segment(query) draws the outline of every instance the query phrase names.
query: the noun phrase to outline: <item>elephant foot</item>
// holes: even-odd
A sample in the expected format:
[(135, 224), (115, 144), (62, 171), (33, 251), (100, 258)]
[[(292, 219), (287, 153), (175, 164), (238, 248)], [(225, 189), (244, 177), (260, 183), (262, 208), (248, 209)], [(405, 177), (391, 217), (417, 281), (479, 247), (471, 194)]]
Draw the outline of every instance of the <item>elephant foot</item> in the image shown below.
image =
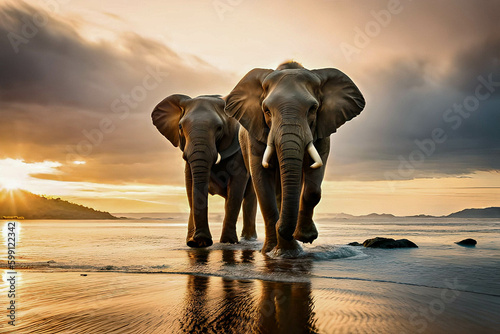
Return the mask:
[(208, 229), (203, 229), (195, 232), (194, 236), (188, 239), (187, 244), (189, 247), (196, 248), (210, 247), (213, 243), (211, 235)]
[(286, 240), (277, 234), (278, 241), (277, 244), (268, 254), (270, 257), (277, 258), (277, 257), (284, 258), (297, 258), (304, 254), (304, 252), (298, 241), (293, 239), (290, 241)]
[(238, 238), (236, 234), (236, 232), (226, 233), (223, 232), (222, 236), (221, 234), (220, 242), (223, 243), (237, 244), (238, 242)]
[(261, 251), (264, 255), (267, 253), (271, 251), (276, 247), (277, 243), (276, 239), (274, 238), (268, 238), (266, 237), (263, 247)]
[(296, 229), (293, 235), (295, 239), (304, 243), (312, 243), (318, 236), (318, 232), (313, 221), (311, 219), (310, 223), (304, 224), (298, 224)]
[(243, 240), (252, 241), (257, 240), (257, 234), (255, 230), (251, 231), (243, 231), (241, 235), (241, 237)]

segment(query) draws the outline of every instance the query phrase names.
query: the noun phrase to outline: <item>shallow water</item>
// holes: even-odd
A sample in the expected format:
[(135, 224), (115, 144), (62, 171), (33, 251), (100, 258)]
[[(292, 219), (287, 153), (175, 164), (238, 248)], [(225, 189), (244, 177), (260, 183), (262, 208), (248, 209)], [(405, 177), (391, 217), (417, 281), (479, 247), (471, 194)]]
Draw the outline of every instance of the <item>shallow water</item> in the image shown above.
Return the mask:
[[(252, 242), (244, 241), (236, 245), (216, 244), (206, 249), (191, 249), (185, 245), (186, 216), (178, 214), (165, 219), (104, 221), (22, 221), (16, 250), (18, 276), (16, 301), (19, 305), (16, 330), (20, 333), (164, 333), (175, 332), (252, 333), (304, 332), (331, 333), (438, 333), (498, 332), (500, 304), (500, 222), (496, 220), (405, 219), (377, 220), (334, 219), (325, 214), (316, 219), (321, 237), (311, 245), (304, 245), (305, 255), (299, 259), (271, 259), (259, 253), (264, 237), (262, 222), (258, 222), (259, 240)], [(416, 249), (388, 250), (346, 246), (351, 241), (361, 241), (374, 236), (408, 238), (420, 246)], [(470, 237), (476, 239), (479, 244), (473, 248), (458, 247), (454, 242)], [(5, 282), (0, 288), (0, 303), (7, 305), (7, 286)], [(221, 224), (211, 223), (212, 233), (215, 241), (220, 235)], [(3, 319), (0, 323), (0, 331), (10, 331)], [(2, 249), (1, 265), (5, 268), (6, 252)], [(211, 222), (221, 221), (221, 215), (211, 215)]]

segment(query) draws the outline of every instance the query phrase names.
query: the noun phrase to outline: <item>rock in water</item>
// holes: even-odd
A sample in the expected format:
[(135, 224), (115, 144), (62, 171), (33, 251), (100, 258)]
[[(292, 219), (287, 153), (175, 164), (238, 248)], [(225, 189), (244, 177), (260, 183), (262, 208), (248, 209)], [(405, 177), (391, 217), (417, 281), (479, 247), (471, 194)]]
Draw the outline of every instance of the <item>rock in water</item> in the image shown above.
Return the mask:
[(469, 238), (455, 243), (462, 246), (475, 246), (477, 243), (477, 241), (473, 239)]
[(352, 246), (362, 246), (364, 245), (358, 242), (352, 242), (347, 245)]
[(376, 248), (419, 248), (416, 244), (411, 241), (407, 239), (403, 239), (395, 240), (391, 238), (375, 237), (377, 238), (368, 239), (363, 242), (363, 246), (365, 247)]

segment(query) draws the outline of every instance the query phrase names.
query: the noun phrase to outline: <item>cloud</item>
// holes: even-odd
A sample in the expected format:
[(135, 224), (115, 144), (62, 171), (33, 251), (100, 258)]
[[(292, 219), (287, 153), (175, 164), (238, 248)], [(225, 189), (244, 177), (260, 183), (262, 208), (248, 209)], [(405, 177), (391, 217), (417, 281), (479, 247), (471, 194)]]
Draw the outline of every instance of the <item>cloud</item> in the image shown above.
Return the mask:
[[(495, 13), (500, 10), (500, 3), (493, 1), (444, 3), (434, 3), (429, 11), (429, 2), (405, 2), (404, 10), (349, 64), (344, 58), (338, 46), (341, 41), (352, 43), (355, 27), (363, 28), (373, 17), (370, 11), (385, 9), (387, 1), (358, 4), (325, 1), (312, 7), (309, 2), (296, 1), (293, 6), (270, 5), (281, 9), (282, 18), (273, 21), (276, 9), (263, 2), (234, 9), (224, 22), (216, 22), (202, 31), (203, 17), (197, 12), (197, 25), (185, 31), (197, 30), (191, 37), (207, 39), (214, 31), (221, 32), (219, 43), (196, 44), (178, 31), (179, 25), (171, 22), (174, 45), (179, 43), (181, 37), (195, 50), (206, 50), (192, 55), (182, 54), (162, 43), (146, 38), (135, 32), (112, 32), (113, 38), (89, 41), (81, 34), (84, 18), (67, 19), (26, 4), (2, 4), (0, 10), (0, 158), (24, 158), (28, 163), (47, 160), (62, 162), (58, 174), (39, 174), (41, 178), (80, 182), (174, 184), (183, 184), (183, 163), (179, 151), (170, 145), (151, 124), (150, 113), (153, 107), (168, 94), (181, 93), (193, 96), (204, 94), (227, 94), (240, 78), (215, 68), (206, 61), (239, 65), (235, 72), (241, 73), (253, 67), (267, 67), (291, 57), (312, 68), (323, 66), (339, 67), (356, 82), (366, 97), (367, 109), (332, 136), (331, 156), (327, 170), (327, 180), (385, 180), (387, 173), (406, 179), (431, 176), (462, 175), (476, 171), (500, 169), (499, 87), (458, 125), (457, 121), (447, 121), (444, 116), (448, 109), (474, 95), (479, 76), (500, 81), (498, 54), (500, 40)], [(413, 152), (420, 147), (414, 142), (430, 139), (434, 129), (443, 129), (446, 141), (435, 144), (434, 150), (410, 173), (400, 173), (401, 159), (409, 161)], [(36, 32), (19, 45), (17, 54), (8, 36), (23, 36), (23, 31), (37, 14), (46, 16), (48, 22), (36, 27)], [(73, 165), (72, 160), (86, 160), (86, 165)], [(266, 23), (277, 32), (269, 35)], [(316, 20), (297, 16), (304, 12)], [(101, 13), (117, 20), (115, 13)], [(231, 35), (233, 29), (242, 35)]]
[[(150, 114), (154, 106), (167, 95), (181, 93), (195, 96), (201, 94), (223, 94), (233, 83), (235, 79), (211, 66), (200, 58), (180, 55), (165, 45), (130, 32), (120, 33), (115, 40), (88, 41), (79, 34), (77, 25), (41, 9), (22, 2), (18, 5), (4, 4), (0, 7), (0, 64), (2, 74), (0, 78), (0, 139), (1, 145), (0, 158), (17, 157), (32, 161), (52, 160), (62, 162), (60, 169), (64, 173), (56, 175), (59, 180), (117, 183), (135, 182), (156, 183), (183, 183), (183, 166), (170, 170), (166, 165), (167, 160), (182, 165), (180, 154), (152, 126)], [(72, 160), (87, 160), (88, 164), (77, 166), (71, 164)], [(45, 17), (45, 23), (37, 24), (40, 17)], [(55, 176), (44, 175), (40, 177), (51, 178)]]
[[(478, 33), (478, 39), (459, 49), (448, 60), (450, 70), (442, 72), (439, 67), (444, 60), (438, 57), (399, 57), (388, 62), (384, 66), (369, 71), (359, 85), (366, 87), (367, 107), (364, 112), (333, 137), (332, 155), (335, 162), (327, 174), (334, 179), (352, 178), (374, 180), (388, 179), (409, 179), (421, 177), (439, 177), (500, 169), (500, 133), (497, 128), (500, 121), (500, 70), (497, 51), (500, 44), (500, 34), (491, 28)], [(437, 142), (432, 134), (439, 134)]]

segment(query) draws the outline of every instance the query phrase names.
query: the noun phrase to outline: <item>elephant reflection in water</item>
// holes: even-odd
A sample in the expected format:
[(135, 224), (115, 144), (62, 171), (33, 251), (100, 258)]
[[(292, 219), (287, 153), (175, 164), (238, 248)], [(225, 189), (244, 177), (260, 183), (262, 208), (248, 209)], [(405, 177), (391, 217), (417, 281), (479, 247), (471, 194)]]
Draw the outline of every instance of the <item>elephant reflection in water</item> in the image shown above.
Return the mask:
[(258, 308), (259, 314), (253, 332), (262, 333), (319, 333), (315, 325), (314, 312), (313, 313), (314, 303), (311, 294), (311, 282), (296, 282), (290, 283), (267, 281), (262, 281), (262, 291)]
[[(186, 333), (297, 333), (317, 333), (313, 310), (314, 306), (310, 282), (281, 282), (261, 280), (238, 280), (206, 276), (196, 276), (190, 275), (188, 278), (183, 315), (180, 321), (180, 331)], [(222, 260), (225, 265), (233, 265), (243, 263), (252, 263), (256, 250), (222, 250)], [(285, 262), (271, 260), (266, 262), (265, 271), (270, 272), (288, 270), (291, 265), (295, 268), (299, 268), (297, 275), (302, 276), (311, 269), (311, 262), (304, 262), (299, 266)], [(206, 265), (212, 253), (198, 249), (189, 252), (189, 258), (192, 266)]]

